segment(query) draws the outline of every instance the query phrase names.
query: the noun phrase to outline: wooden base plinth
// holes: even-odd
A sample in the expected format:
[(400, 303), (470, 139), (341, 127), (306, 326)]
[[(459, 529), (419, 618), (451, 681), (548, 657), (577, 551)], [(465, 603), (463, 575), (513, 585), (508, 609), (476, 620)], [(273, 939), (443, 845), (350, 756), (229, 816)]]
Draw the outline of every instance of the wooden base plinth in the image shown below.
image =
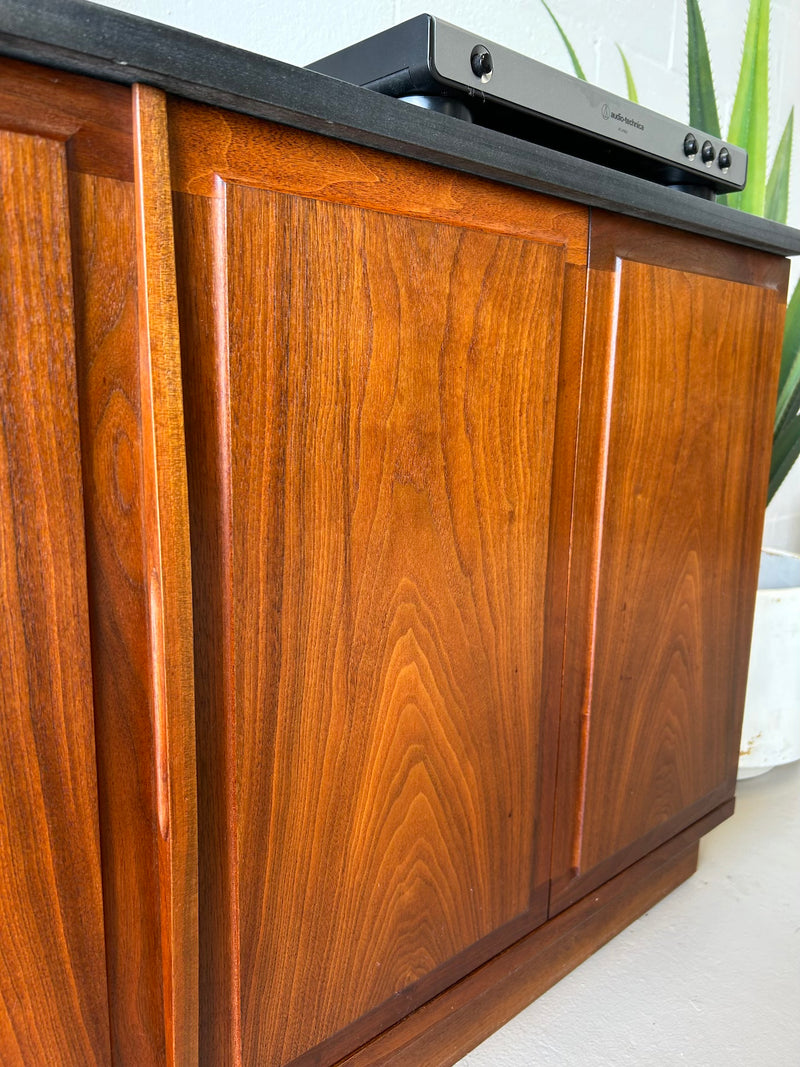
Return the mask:
[(340, 1062), (338, 1067), (450, 1067), (691, 875), (697, 868), (698, 836), (705, 828), (695, 824), (524, 938), (408, 1017)]

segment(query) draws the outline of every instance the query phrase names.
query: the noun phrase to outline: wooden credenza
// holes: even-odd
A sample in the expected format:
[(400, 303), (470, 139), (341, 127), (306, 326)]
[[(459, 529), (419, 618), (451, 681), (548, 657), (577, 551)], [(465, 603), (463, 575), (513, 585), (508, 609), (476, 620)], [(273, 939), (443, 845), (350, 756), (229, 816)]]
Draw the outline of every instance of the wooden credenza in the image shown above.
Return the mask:
[(693, 871), (699, 837), (732, 811), (787, 275), (783, 258), (611, 214), (199, 104), (5, 60), (0, 71), (3, 380), (0, 446), (3, 730), (0, 736), (0, 1060), (5, 1064), (441, 1065), (460, 1056)]

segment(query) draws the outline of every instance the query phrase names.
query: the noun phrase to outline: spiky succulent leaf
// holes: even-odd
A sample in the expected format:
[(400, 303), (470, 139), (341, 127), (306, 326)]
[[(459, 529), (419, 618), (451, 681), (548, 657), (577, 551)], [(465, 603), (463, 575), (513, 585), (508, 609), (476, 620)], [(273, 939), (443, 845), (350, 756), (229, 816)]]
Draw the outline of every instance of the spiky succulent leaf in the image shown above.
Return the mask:
[(782, 428), (773, 439), (773, 444), (768, 491), (768, 502), (772, 499), (786, 476), (800, 454), (800, 385), (795, 392), (789, 418), (785, 422)]
[(769, 0), (751, 0), (746, 28), (742, 60), (729, 133), (729, 141), (747, 149), (749, 159), (747, 184), (743, 192), (728, 195), (728, 204), (754, 214), (763, 215), (765, 205), (768, 110), (769, 36), (770, 9)]
[(572, 45), (556, 17), (551, 9), (545, 1), (541, 0), (542, 3), (556, 27), (569, 54), (576, 76), (585, 81), (587, 79)]
[(626, 80), (628, 99), (634, 103), (638, 103), (638, 96), (632, 72), (626, 57), (618, 42), (617, 47), (623, 64)]
[(784, 335), (771, 463), (768, 499), (771, 499), (800, 453), (800, 284), (797, 285), (788, 304)]
[(776, 409), (775, 428), (777, 434), (790, 408), (792, 395), (800, 381), (800, 282), (795, 288), (788, 305), (785, 324), (778, 389), (778, 401)]
[(781, 223), (786, 223), (788, 210), (789, 186), (793, 133), (793, 125), (794, 107), (791, 108), (773, 163), (766, 189), (765, 216)]
[(705, 31), (698, 0), (687, 0), (686, 8), (687, 16), (688, 47), (689, 97), (690, 124), (698, 130), (720, 137), (720, 128), (712, 73)]

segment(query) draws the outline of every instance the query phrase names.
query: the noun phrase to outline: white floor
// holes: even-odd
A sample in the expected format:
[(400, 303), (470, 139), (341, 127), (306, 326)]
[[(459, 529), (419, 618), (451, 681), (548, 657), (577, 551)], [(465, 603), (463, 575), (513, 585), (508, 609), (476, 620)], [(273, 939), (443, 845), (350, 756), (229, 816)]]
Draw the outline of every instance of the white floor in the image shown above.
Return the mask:
[(800, 1067), (800, 762), (738, 784), (736, 814), (701, 841), (698, 873), (461, 1061), (458, 1067), (677, 1067)]

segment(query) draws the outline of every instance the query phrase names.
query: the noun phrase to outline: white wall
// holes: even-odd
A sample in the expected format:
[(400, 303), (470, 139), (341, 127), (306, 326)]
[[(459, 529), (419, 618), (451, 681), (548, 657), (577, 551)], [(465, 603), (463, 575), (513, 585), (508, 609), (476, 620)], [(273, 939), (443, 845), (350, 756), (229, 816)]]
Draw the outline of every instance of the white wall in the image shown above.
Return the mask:
[[(341, 0), (293, 0), (289, 5), (267, 0), (105, 0), (111, 6), (301, 66), (422, 11), (421, 0), (374, 0), (361, 6)], [(615, 43), (626, 51), (643, 105), (685, 121), (688, 111), (685, 0), (549, 0), (573, 44), (589, 79), (624, 96), (626, 83)], [(570, 61), (551, 20), (538, 0), (436, 0), (429, 9), (438, 16), (571, 73)], [(773, 154), (792, 104), (800, 105), (800, 0), (772, 0), (770, 105), (773, 119), (769, 134), (769, 153)], [(729, 122), (741, 54), (749, 0), (701, 0), (724, 132)], [(765, 543), (800, 553), (800, 463), (796, 465), (767, 512)], [(800, 227), (800, 110), (798, 106), (794, 144), (794, 195), (790, 197), (789, 224)]]

